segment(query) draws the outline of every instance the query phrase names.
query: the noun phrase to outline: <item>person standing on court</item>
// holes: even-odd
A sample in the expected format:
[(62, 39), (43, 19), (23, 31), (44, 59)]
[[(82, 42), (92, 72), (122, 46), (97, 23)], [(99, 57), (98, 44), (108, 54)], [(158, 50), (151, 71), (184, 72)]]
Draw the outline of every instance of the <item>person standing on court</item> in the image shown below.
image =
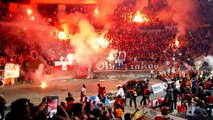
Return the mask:
[(83, 102), (85, 97), (86, 97), (86, 88), (85, 84), (83, 84), (81, 89), (80, 102)]
[(132, 100), (134, 103), (135, 109), (137, 109), (136, 99), (137, 95), (136, 87), (135, 89), (134, 86), (131, 90), (130, 103), (130, 107), (132, 107)]
[(121, 96), (122, 99), (125, 103), (125, 95), (124, 90), (120, 84), (118, 85), (117, 86), (118, 92), (116, 93), (116, 97)]

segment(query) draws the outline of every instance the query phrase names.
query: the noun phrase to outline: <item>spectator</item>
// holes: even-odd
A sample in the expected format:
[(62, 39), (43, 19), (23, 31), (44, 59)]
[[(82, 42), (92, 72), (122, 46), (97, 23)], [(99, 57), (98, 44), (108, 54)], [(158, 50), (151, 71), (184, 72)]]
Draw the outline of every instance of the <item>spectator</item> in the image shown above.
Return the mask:
[(122, 108), (121, 108), (120, 104), (116, 104), (115, 107), (115, 114), (114, 112), (115, 118), (118, 118), (122, 120), (123, 112)]
[(135, 88), (133, 87), (131, 90), (130, 103), (129, 102), (131, 108), (132, 106), (132, 100), (134, 103), (135, 109), (137, 109), (137, 101), (136, 103), (137, 92)]
[(116, 97), (121, 96), (121, 97), (125, 104), (125, 96), (124, 89), (120, 86), (122, 85), (117, 85), (118, 92), (116, 93)]
[(198, 83), (197, 79), (193, 79), (192, 82), (192, 94), (195, 94), (193, 95), (197, 96), (198, 90)]
[(202, 120), (200, 119), (205, 120), (207, 119), (207, 115), (208, 115), (205, 109), (203, 108), (199, 108), (199, 107), (195, 109), (194, 114), (195, 115), (193, 115), (191, 120)]
[(174, 101), (173, 105), (174, 103), (174, 109), (176, 109), (177, 105), (178, 95), (180, 95), (180, 92), (176, 87), (175, 83), (172, 83), (173, 92), (174, 96), (173, 94), (174, 98), (173, 103)]
[(17, 100), (13, 102), (12, 102), (11, 106), (11, 110), (6, 116), (5, 120), (34, 120), (46, 119), (46, 114), (42, 114), (45, 113), (45, 108), (44, 110), (46, 101), (44, 98), (43, 100), (39, 106), (34, 106), (31, 102), (30, 104), (30, 100), (23, 98)]
[(153, 68), (150, 72), (151, 78), (155, 77), (154, 76), (154, 72)]
[(98, 88), (98, 96), (101, 100), (100, 92), (101, 94), (102, 85), (101, 87), (100, 83), (97, 84)]
[(5, 113), (6, 105), (6, 100), (4, 96), (5, 95), (0, 94), (0, 120), (4, 120)]
[(168, 110), (164, 105), (161, 109), (161, 115), (157, 115), (155, 116), (155, 120), (173, 120), (171, 119), (167, 116), (169, 112), (168, 111)]
[(105, 103), (106, 95), (106, 88), (104, 87), (103, 86), (100, 92), (100, 98), (102, 99), (100, 99), (102, 103)]
[(143, 96), (141, 102), (140, 100), (140, 105), (142, 105), (142, 101), (145, 106), (147, 103), (146, 101), (148, 100), (150, 102), (148, 98), (149, 98), (150, 94), (149, 89), (145, 86), (143, 90), (143, 95), (142, 93)]
[(93, 101), (89, 100), (84, 102), (86, 102), (86, 106), (85, 104), (84, 109), (86, 112), (88, 117), (89, 116), (92, 114), (92, 108), (93, 110), (92, 103), (91, 102)]
[(95, 108), (97, 109), (94, 109), (93, 113), (94, 115), (95, 120), (96, 119), (100, 119), (101, 115), (102, 117), (102, 112), (100, 108)]
[(126, 113), (124, 116), (124, 120), (132, 120), (132, 116), (131, 113)]
[(68, 102), (72, 101), (73, 103), (75, 100), (71, 93), (69, 91), (68, 93), (68, 98), (67, 96), (65, 100)]
[(85, 84), (83, 84), (81, 89), (80, 102), (83, 102), (85, 97), (86, 97), (86, 88)]
[(114, 104), (114, 108), (116, 107), (116, 103), (117, 104), (121, 105), (119, 106), (124, 112), (124, 102), (120, 95), (117, 97), (116, 98)]
[(72, 115), (71, 119), (80, 119), (84, 116), (82, 107), (84, 106), (80, 103), (75, 103), (77, 104), (74, 104), (72, 108), (73, 116)]
[(108, 118), (111, 119), (115, 118), (113, 111), (113, 109), (112, 108), (108, 108), (109, 115)]
[(174, 96), (174, 92), (172, 87), (171, 84), (169, 84), (167, 90), (166, 96), (165, 97), (165, 101), (166, 99), (169, 104), (169, 111), (172, 112), (173, 110), (173, 104)]
[(72, 111), (70, 110), (72, 110), (72, 106), (73, 106), (75, 102), (74, 103), (75, 100), (70, 92), (68, 93), (68, 97), (66, 97), (65, 101), (66, 99), (66, 110), (70, 117), (72, 115)]

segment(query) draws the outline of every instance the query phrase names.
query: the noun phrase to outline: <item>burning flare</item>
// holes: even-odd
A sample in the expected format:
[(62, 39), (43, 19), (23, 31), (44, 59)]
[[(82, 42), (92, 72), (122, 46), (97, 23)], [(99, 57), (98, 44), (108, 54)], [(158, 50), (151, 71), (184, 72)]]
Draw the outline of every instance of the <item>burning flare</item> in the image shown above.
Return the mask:
[(103, 35), (101, 35), (98, 39), (98, 44), (102, 46), (104, 48), (105, 48), (109, 45), (109, 41), (105, 39)]
[(145, 16), (147, 15), (141, 14), (142, 13), (138, 10), (135, 15), (132, 21), (138, 23), (148, 22), (150, 20)]
[(175, 44), (178, 49), (179, 47), (179, 42), (177, 38), (175, 41)]
[(114, 53), (109, 53), (108, 58), (106, 58), (110, 61), (114, 61), (115, 59), (114, 55), (112, 54)]
[(70, 36), (65, 33), (67, 32), (62, 31), (58, 31), (57, 36), (58, 39), (61, 40), (66, 40), (70, 39)]
[(26, 10), (27, 14), (28, 15), (30, 20), (33, 21), (35, 20), (35, 18), (32, 13), (33, 13), (32, 9), (29, 8)]
[(34, 21), (35, 19), (35, 17), (33, 16), (29, 18), (31, 19), (29, 20)]
[(94, 9), (94, 14), (97, 15), (99, 14), (99, 11), (97, 7)]
[(46, 88), (47, 86), (47, 85), (46, 81), (42, 81), (40, 87), (42, 88)]
[(32, 11), (29, 7), (26, 11), (29, 16), (31, 16), (33, 11)]
[(115, 61), (116, 59), (117, 53), (118, 55), (118, 50), (114, 50), (112, 49), (108, 55), (107, 58), (108, 61)]

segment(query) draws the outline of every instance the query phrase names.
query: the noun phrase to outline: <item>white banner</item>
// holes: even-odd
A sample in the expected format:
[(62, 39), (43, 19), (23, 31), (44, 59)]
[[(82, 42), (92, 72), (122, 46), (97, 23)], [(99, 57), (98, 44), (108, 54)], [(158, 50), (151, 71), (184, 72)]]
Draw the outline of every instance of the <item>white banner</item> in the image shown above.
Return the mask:
[(20, 68), (19, 65), (18, 65), (11, 63), (7, 63), (5, 66), (4, 75), (5, 80), (7, 78), (15, 78), (19, 77), (20, 72)]
[(166, 88), (166, 83), (160, 83), (152, 85), (152, 87), (151, 87), (154, 94), (164, 91)]

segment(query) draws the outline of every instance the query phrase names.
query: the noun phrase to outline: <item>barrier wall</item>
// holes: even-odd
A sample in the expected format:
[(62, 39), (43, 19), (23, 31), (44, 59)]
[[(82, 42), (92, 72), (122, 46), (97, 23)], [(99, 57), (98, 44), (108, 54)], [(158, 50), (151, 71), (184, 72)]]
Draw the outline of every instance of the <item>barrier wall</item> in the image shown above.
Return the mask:
[(98, 71), (94, 72), (94, 75), (98, 78), (117, 78), (115, 77), (121, 78), (119, 77), (126, 78), (139, 78), (150, 77), (150, 70), (107, 70), (109, 71), (105, 70), (103, 71)]

